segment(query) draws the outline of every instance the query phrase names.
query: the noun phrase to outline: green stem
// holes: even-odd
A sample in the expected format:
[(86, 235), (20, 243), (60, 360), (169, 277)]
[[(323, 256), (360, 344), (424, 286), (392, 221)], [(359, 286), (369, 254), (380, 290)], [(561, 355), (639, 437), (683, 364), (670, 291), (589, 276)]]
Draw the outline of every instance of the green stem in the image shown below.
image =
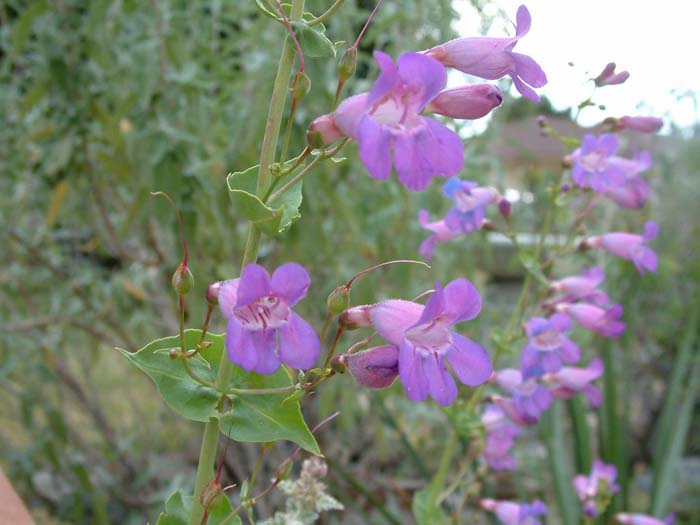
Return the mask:
[(331, 16), (341, 7), (345, 0), (336, 0), (323, 14), (307, 22), (307, 25), (310, 26), (321, 24)]
[(432, 487), (430, 501), (437, 503), (438, 498), (445, 484), (447, 475), (458, 440), (457, 432), (451, 431), (450, 436), (445, 446), (437, 472), (431, 483)]
[[(261, 196), (271, 182), (271, 173), (270, 168), (274, 160), (292, 68), (296, 52), (290, 39), (286, 38), (281, 54), (272, 94), (261, 151), (257, 184), (257, 194)], [(193, 502), (189, 518), (189, 525), (199, 525), (205, 509), (199, 503), (200, 495), (209, 482), (213, 479), (215, 459), (218, 440), (218, 419), (212, 417), (205, 425), (195, 482)], [(242, 268), (249, 263), (256, 260), (261, 236), (261, 232), (251, 223), (241, 266)], [(224, 354), (215, 382), (215, 388), (220, 391), (228, 391), (233, 371), (233, 363)], [(304, 0), (292, 0), (290, 20), (301, 20), (304, 8)]]

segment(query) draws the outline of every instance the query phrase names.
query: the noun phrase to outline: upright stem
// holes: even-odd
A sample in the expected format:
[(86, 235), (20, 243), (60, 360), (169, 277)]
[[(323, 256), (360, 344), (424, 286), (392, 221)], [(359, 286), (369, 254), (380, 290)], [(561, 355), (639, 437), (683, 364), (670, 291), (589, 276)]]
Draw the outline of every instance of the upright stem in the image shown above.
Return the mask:
[[(256, 193), (260, 196), (270, 184), (272, 175), (270, 167), (274, 160), (292, 67), (296, 53), (291, 40), (286, 38), (282, 51), (271, 98), (261, 151)], [(202, 491), (213, 478), (216, 452), (218, 441), (218, 419), (212, 418), (205, 425), (195, 483), (193, 503), (189, 518), (189, 525), (200, 525), (204, 510), (199, 501)], [(257, 259), (258, 250), (261, 233), (254, 225), (250, 223), (248, 236), (242, 261), (241, 268)], [(221, 361), (215, 384), (218, 391), (228, 391), (233, 371), (233, 365), (224, 354)], [(290, 20), (300, 20), (303, 13), (304, 0), (292, 0)]]

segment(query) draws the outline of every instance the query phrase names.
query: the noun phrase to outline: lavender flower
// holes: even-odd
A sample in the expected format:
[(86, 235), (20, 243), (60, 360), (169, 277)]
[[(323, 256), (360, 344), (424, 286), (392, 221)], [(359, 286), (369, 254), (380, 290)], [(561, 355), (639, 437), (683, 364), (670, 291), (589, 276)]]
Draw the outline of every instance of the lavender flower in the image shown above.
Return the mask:
[(477, 386), (487, 381), (493, 369), (489, 356), (481, 346), (467, 338), (448, 329), (454, 324), (475, 318), (481, 309), (481, 298), (473, 284), (465, 279), (458, 279), (448, 283), (444, 290), (437, 281), (435, 291), (425, 306), (412, 302), (401, 300), (389, 300), (378, 303), (371, 311), (372, 323), (379, 334), (399, 351), (399, 374), (407, 396), (411, 400), (420, 401), (430, 396), (441, 405), (446, 406), (454, 402), (457, 396), (456, 385), (446, 366), (446, 362), (450, 364), (453, 372), (462, 383), (471, 386)]
[(625, 71), (615, 73), (616, 64), (612, 62), (607, 64), (598, 76), (594, 80), (595, 84), (599, 87), (606, 85), (615, 85), (624, 83), (629, 77), (629, 72)]
[(595, 460), (591, 471), (589, 475), (578, 475), (574, 478), (573, 483), (574, 489), (583, 506), (584, 512), (588, 517), (594, 517), (606, 509), (612, 494), (619, 492), (619, 488), (615, 482), (617, 475), (617, 470), (615, 466), (604, 463), (599, 460)]
[(622, 185), (606, 189), (603, 194), (612, 200), (622, 208), (631, 209), (637, 209), (642, 208), (651, 194), (651, 190), (646, 180), (642, 177), (638, 175), (651, 167), (651, 154), (647, 151), (642, 151), (635, 154), (633, 159), (627, 159), (620, 157), (612, 157), (609, 161), (622, 169), (625, 175), (624, 181)]
[(390, 56), (376, 50), (374, 56), (379, 65), (381, 72), (371, 91), (347, 99), (339, 106), (334, 115), (334, 123), (342, 133), (357, 140), (360, 158), (372, 177), (383, 180), (390, 177), (393, 163), (399, 179), (409, 190), (418, 191), (425, 189), (433, 177), (454, 175), (463, 167), (463, 145), (458, 135), (437, 121), (420, 115), (428, 103), (440, 94), (446, 83), (446, 72), (439, 62), (425, 55), (417, 53), (404, 53), (400, 55), (395, 66)]
[(659, 131), (663, 125), (663, 120), (657, 117), (641, 116), (624, 116), (616, 120), (615, 130), (624, 130), (626, 129), (646, 133), (655, 133)]
[(561, 303), (556, 306), (556, 309), (566, 314), (581, 326), (586, 329), (604, 336), (614, 338), (621, 336), (625, 328), (625, 323), (619, 320), (623, 313), (623, 309), (621, 305), (613, 305), (608, 308), (598, 306), (586, 303)]
[(433, 257), (437, 242), (447, 242), (464, 234), (461, 231), (450, 229), (447, 225), (445, 220), (430, 222), (429, 215), (427, 210), (420, 210), (418, 218), (421, 227), (434, 233), (422, 242), (419, 248), (419, 254), (429, 260)]
[(497, 383), (505, 390), (511, 394), (511, 399), (493, 395), (492, 400), (512, 422), (521, 425), (532, 425), (538, 423), (541, 413), (549, 408), (552, 402), (552, 397), (548, 389), (539, 384), (535, 378), (524, 379), (520, 371), (515, 369), (503, 369), (495, 373)]
[(569, 276), (553, 282), (550, 286), (550, 290), (564, 294), (560, 297), (550, 300), (547, 304), (551, 306), (559, 303), (566, 302), (584, 301), (603, 306), (609, 304), (609, 299), (605, 293), (597, 289), (600, 284), (604, 281), (605, 277), (604, 270), (599, 266), (583, 269), (580, 276)]
[(613, 520), (624, 525), (672, 525), (675, 521), (675, 514), (672, 513), (661, 519), (646, 515), (641, 514), (619, 513), (613, 516)]
[(564, 367), (556, 373), (548, 374), (542, 378), (550, 384), (550, 394), (556, 399), (566, 400), (571, 398), (579, 392), (582, 392), (589, 401), (592, 406), (599, 406), (602, 400), (602, 393), (594, 386), (591, 383), (601, 377), (604, 371), (603, 363), (598, 357), (591, 361), (587, 367)]
[(390, 386), (399, 374), (399, 351), (397, 347), (389, 345), (387, 346), (374, 347), (354, 354), (345, 354), (339, 357), (340, 362), (345, 365), (350, 373), (358, 383), (371, 388), (384, 388)]
[(250, 264), (245, 267), (240, 278), (223, 282), (219, 290), (218, 299), (221, 312), (228, 321), (226, 337), (226, 350), (231, 361), (247, 371), (253, 371), (263, 374), (271, 374), (279, 368), (281, 363), (297, 368), (311, 368), (320, 354), (319, 339), (311, 326), (290, 308), (305, 296), (310, 283), (308, 272), (300, 265), (295, 263), (285, 263), (273, 273), (272, 280), (264, 268), (256, 264)]
[(655, 272), (658, 264), (658, 259), (656, 254), (651, 248), (647, 247), (644, 243), (655, 238), (658, 234), (658, 224), (652, 221), (645, 223), (643, 235), (637, 235), (624, 232), (614, 232), (599, 236), (591, 237), (584, 241), (586, 246), (601, 248), (620, 257), (630, 260), (634, 263), (641, 275), (646, 271)]
[(571, 321), (565, 314), (557, 313), (548, 319), (537, 317), (530, 318), (526, 325), (526, 332), (530, 341), (523, 351), (521, 358), (521, 373), (524, 380), (540, 376), (548, 372), (555, 372), (561, 369), (564, 363), (571, 364), (577, 362), (580, 357), (580, 348), (563, 333), (572, 330)]
[(426, 107), (426, 111), (452, 118), (473, 120), (483, 117), (502, 103), (502, 94), (498, 87), (488, 84), (473, 84), (445, 90), (439, 93)]
[(519, 435), (521, 431), (519, 427), (509, 422), (501, 409), (495, 405), (489, 404), (482, 415), (481, 420), (484, 426), (486, 433), (486, 442), (482, 454), (487, 463), (493, 470), (500, 471), (507, 471), (515, 469), (517, 465), (515, 458), (507, 454), (514, 444), (515, 438)]
[(447, 67), (454, 68), (467, 74), (473, 75), (490, 80), (495, 80), (507, 75), (510, 76), (518, 91), (526, 97), (534, 101), (539, 101), (539, 96), (531, 87), (538, 88), (544, 86), (547, 82), (546, 75), (536, 61), (529, 56), (513, 52), (513, 49), (520, 39), (529, 32), (531, 24), (531, 15), (525, 6), (521, 5), (518, 9), (516, 16), (516, 33), (514, 37), (508, 38), (476, 37), (455, 39), (427, 50), (425, 54), (439, 61)]
[(485, 510), (494, 512), (503, 525), (541, 525), (540, 520), (536, 517), (547, 514), (547, 507), (541, 500), (535, 500), (531, 504), (525, 503), (517, 503), (509, 501), (499, 501), (491, 499), (481, 499), (480, 506)]
[(572, 178), (576, 185), (583, 188), (590, 188), (595, 191), (602, 192), (610, 188), (622, 185), (625, 181), (625, 175), (621, 167), (610, 161), (616, 152), (619, 146), (618, 138), (612, 134), (603, 134), (598, 138), (591, 134), (585, 134), (581, 147), (575, 150), (569, 159), (573, 163)]
[(477, 183), (469, 181), (464, 181), (454, 176), (448, 180), (443, 187), (443, 194), (455, 201), (455, 205), (448, 213), (445, 218), (445, 222), (448, 228), (466, 233), (470, 233), (481, 228), (484, 218), (484, 210), (487, 205), (496, 201), (499, 196), (495, 189), (484, 187), (478, 187)]

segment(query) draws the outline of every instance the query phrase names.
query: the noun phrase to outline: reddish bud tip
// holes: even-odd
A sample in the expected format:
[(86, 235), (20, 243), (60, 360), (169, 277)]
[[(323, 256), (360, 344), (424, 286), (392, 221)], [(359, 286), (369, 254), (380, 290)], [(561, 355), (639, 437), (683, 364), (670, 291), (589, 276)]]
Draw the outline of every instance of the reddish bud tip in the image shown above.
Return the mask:
[(350, 330), (362, 327), (366, 327), (371, 325), (370, 311), (373, 305), (363, 305), (350, 308), (341, 313), (339, 320), (339, 326), (346, 330)]
[(392, 345), (371, 348), (354, 354), (346, 354), (344, 360), (348, 370), (355, 380), (362, 385), (372, 388), (384, 388), (390, 386), (398, 375), (398, 366), (399, 352), (397, 347)]

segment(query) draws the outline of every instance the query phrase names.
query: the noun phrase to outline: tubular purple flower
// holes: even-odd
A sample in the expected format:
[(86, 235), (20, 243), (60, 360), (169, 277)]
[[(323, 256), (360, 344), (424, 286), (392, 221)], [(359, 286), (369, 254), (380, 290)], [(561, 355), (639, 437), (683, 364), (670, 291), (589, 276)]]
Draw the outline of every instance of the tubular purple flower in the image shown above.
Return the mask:
[(509, 501), (499, 501), (491, 499), (481, 499), (480, 504), (482, 509), (495, 513), (499, 520), (504, 525), (541, 525), (540, 520), (536, 517), (547, 514), (547, 507), (541, 500), (535, 500), (531, 504), (525, 503), (517, 503)]
[(508, 454), (521, 430), (518, 426), (509, 422), (501, 409), (494, 404), (487, 405), (481, 418), (483, 424), (486, 432), (486, 442), (482, 454), (489, 467), (497, 471), (507, 471), (514, 470), (517, 465), (516, 459)]
[(584, 303), (561, 303), (556, 306), (556, 309), (566, 314), (581, 326), (586, 329), (604, 336), (614, 338), (621, 336), (625, 328), (625, 323), (619, 320), (623, 313), (623, 309), (621, 305), (613, 305), (607, 309), (592, 304)]
[(601, 377), (604, 371), (603, 363), (598, 357), (591, 361), (587, 367), (564, 367), (558, 372), (546, 375), (543, 379), (550, 383), (550, 393), (556, 399), (566, 400), (581, 392), (586, 396), (592, 406), (597, 407), (602, 401), (602, 393), (594, 386), (591, 383)]
[(461, 180), (457, 177), (452, 177), (443, 185), (443, 194), (455, 201), (455, 206), (445, 215), (445, 222), (448, 228), (465, 233), (470, 233), (481, 228), (484, 220), (484, 210), (487, 205), (496, 202), (499, 196), (493, 188), (480, 187), (474, 182)]
[(645, 246), (645, 242), (656, 238), (658, 234), (658, 224), (652, 221), (645, 223), (643, 235), (637, 235), (624, 232), (615, 232), (589, 238), (584, 241), (584, 245), (604, 249), (609, 252), (625, 259), (631, 260), (635, 265), (640, 274), (644, 274), (645, 271), (655, 272), (658, 265), (658, 259), (656, 253), (650, 248)]
[(580, 300), (602, 306), (609, 304), (609, 299), (605, 293), (597, 289), (600, 284), (604, 281), (605, 277), (604, 271), (600, 266), (595, 266), (587, 269), (583, 269), (580, 276), (569, 276), (553, 282), (550, 286), (550, 290), (557, 292), (563, 293), (563, 296), (550, 300), (547, 305), (554, 305), (563, 302), (574, 302)]
[(521, 425), (530, 425), (535, 424), (539, 421), (540, 415), (550, 407), (552, 401), (552, 397), (548, 389), (539, 384), (536, 379), (532, 378), (524, 380), (520, 371), (515, 369), (504, 369), (496, 372), (495, 376), (498, 385), (511, 394), (513, 398), (501, 398), (494, 395), (493, 402), (502, 409), (505, 415), (515, 423)]
[(348, 370), (358, 383), (371, 388), (384, 388), (390, 386), (399, 374), (399, 351), (396, 346), (388, 345), (368, 349), (361, 352), (341, 356), (340, 362), (346, 365)]
[(290, 308), (305, 296), (310, 283), (308, 272), (299, 264), (287, 263), (281, 266), (270, 276), (263, 267), (251, 263), (244, 268), (240, 278), (223, 282), (219, 290), (218, 301), (222, 313), (228, 321), (226, 336), (226, 350), (231, 361), (247, 371), (253, 371), (263, 374), (272, 374), (284, 363), (295, 368), (311, 368), (320, 354), (320, 342), (313, 328)]
[(370, 92), (354, 96), (341, 103), (333, 117), (337, 127), (344, 135), (357, 139), (360, 158), (371, 177), (382, 180), (388, 179), (394, 166), (399, 179), (409, 190), (418, 191), (426, 188), (433, 177), (454, 175), (460, 171), (464, 163), (462, 142), (457, 134), (437, 121), (420, 115), (428, 103), (442, 91), (446, 83), (446, 71), (438, 61), (420, 53), (404, 53), (400, 55), (395, 66), (390, 56), (376, 50), (374, 56), (379, 65), (381, 72)]
[(569, 159), (573, 163), (572, 172), (572, 179), (577, 186), (584, 188), (590, 188), (595, 191), (602, 192), (610, 188), (622, 185), (625, 181), (625, 174), (622, 168), (614, 162), (609, 162), (620, 146), (617, 137), (612, 134), (603, 134), (598, 138), (591, 134), (586, 134), (583, 139), (582, 146), (573, 152)]
[(631, 130), (646, 133), (655, 133), (659, 131), (663, 125), (663, 120), (657, 117), (641, 116), (624, 116), (616, 120), (615, 130)]
[(619, 486), (615, 483), (617, 475), (617, 469), (614, 465), (610, 465), (596, 459), (589, 475), (578, 475), (574, 478), (573, 483), (574, 489), (583, 506), (584, 512), (588, 517), (594, 517), (605, 510), (612, 494), (619, 492)]
[(450, 229), (444, 220), (429, 222), (429, 215), (427, 210), (421, 210), (418, 217), (419, 223), (422, 228), (433, 232), (433, 234), (426, 238), (421, 244), (419, 248), (419, 254), (428, 260), (432, 259), (436, 246), (437, 242), (447, 242), (464, 234), (461, 231)]
[(378, 303), (371, 311), (372, 322), (378, 333), (389, 343), (399, 349), (399, 374), (408, 398), (415, 401), (425, 400), (429, 396), (443, 406), (451, 405), (457, 398), (457, 387), (445, 364), (449, 363), (455, 375), (464, 385), (477, 386), (487, 381), (493, 371), (489, 356), (481, 346), (467, 338), (448, 329), (454, 324), (475, 318), (481, 309), (481, 298), (473, 284), (465, 279), (456, 279), (443, 288), (437, 281), (435, 291), (425, 306), (413, 302), (401, 300), (389, 300)]
[(672, 513), (661, 519), (646, 515), (629, 513), (618, 513), (613, 516), (613, 520), (624, 525), (672, 525), (675, 521), (675, 514)]
[(578, 346), (570, 339), (563, 334), (571, 330), (571, 321), (565, 314), (556, 313), (548, 319), (537, 317), (530, 318), (525, 326), (529, 341), (522, 353), (520, 370), (523, 380), (539, 377), (549, 372), (555, 372), (561, 369), (564, 363), (570, 364), (575, 363), (580, 359), (580, 351)]
[(469, 38), (458, 38), (432, 48), (424, 52), (429, 56), (439, 61), (444, 65), (458, 70), (462, 72), (489, 80), (495, 80), (507, 75), (511, 77), (518, 91), (524, 96), (534, 101), (539, 101), (540, 97), (532, 88), (541, 88), (547, 83), (547, 77), (537, 62), (529, 56), (513, 52), (513, 49), (520, 39), (529, 32), (531, 24), (531, 15), (525, 6), (521, 5), (518, 9), (516, 16), (516, 33), (514, 37), (508, 38), (477, 37)]
[(601, 73), (594, 80), (595, 84), (599, 87), (624, 83), (629, 77), (629, 73), (626, 71), (615, 73), (616, 64), (612, 62), (607, 64)]
[(647, 151), (636, 152), (632, 160), (615, 156), (609, 159), (610, 163), (620, 168), (625, 173), (625, 179), (622, 185), (606, 189), (603, 194), (615, 202), (618, 206), (628, 209), (637, 209), (642, 208), (651, 194), (651, 190), (646, 180), (642, 177), (638, 175), (651, 167), (652, 161), (651, 154)]
[(501, 105), (503, 97), (499, 88), (489, 84), (473, 84), (445, 90), (439, 93), (426, 107), (426, 111), (451, 118), (472, 120), (480, 118), (486, 115), (495, 108)]

